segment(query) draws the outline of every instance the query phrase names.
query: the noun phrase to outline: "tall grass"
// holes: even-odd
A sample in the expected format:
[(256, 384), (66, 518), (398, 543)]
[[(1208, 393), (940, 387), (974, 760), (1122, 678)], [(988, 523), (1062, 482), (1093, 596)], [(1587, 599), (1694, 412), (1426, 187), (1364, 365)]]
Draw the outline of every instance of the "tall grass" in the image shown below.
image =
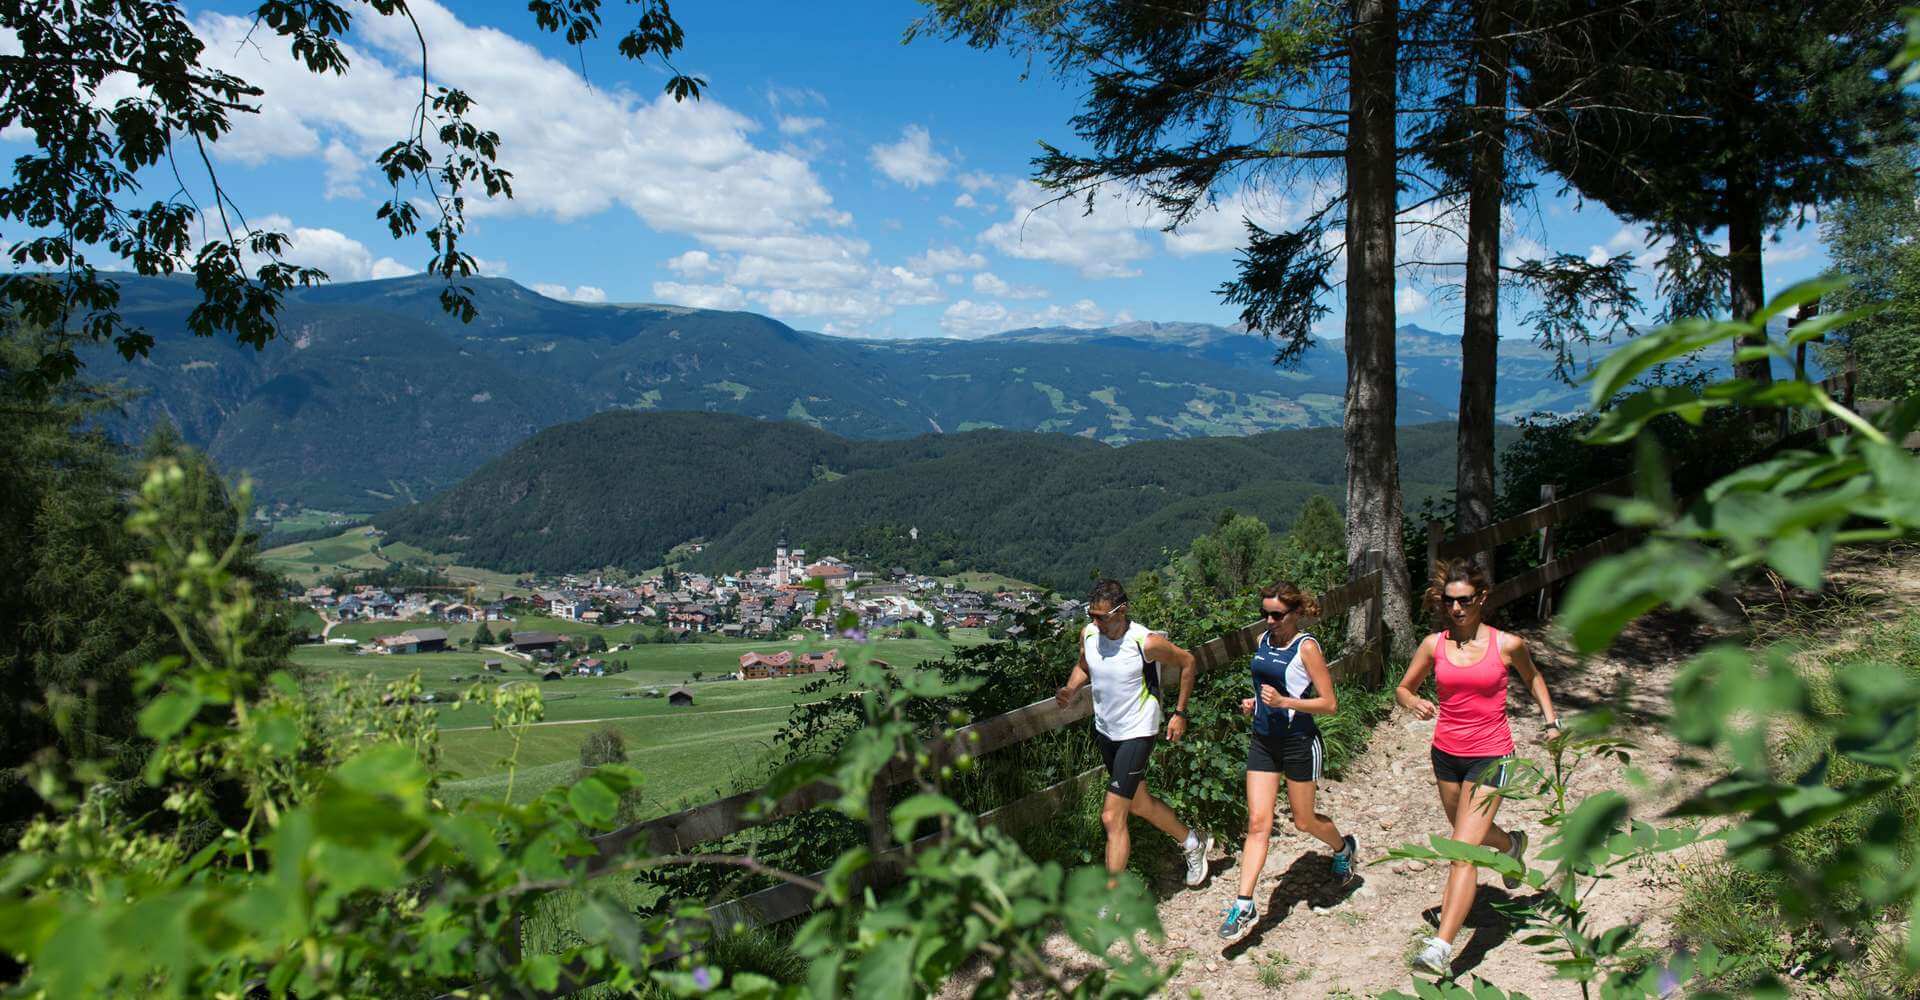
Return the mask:
[[(1764, 971), (1791, 974), (1806, 981), (1815, 995), (1849, 998), (1920, 997), (1920, 981), (1887, 951), (1904, 935), (1895, 933), (1904, 914), (1882, 913), (1862, 924), (1835, 927), (1829, 919), (1795, 915), (1779, 903), (1796, 892), (1784, 874), (1752, 872), (1722, 859), (1696, 859), (1677, 863), (1681, 894), (1675, 917), (1676, 929), (1689, 944), (1710, 944), (1745, 963), (1726, 985), (1740, 987)], [(1877, 621), (1864, 613), (1858, 601), (1832, 605), (1824, 615), (1804, 612), (1769, 631), (1799, 633), (1811, 640), (1802, 660), (1815, 714), (1838, 719), (1842, 708), (1836, 685), (1851, 664), (1870, 662), (1899, 664), (1920, 680), (1920, 611), (1908, 611), (1892, 621)], [(1920, 786), (1895, 786), (1869, 802), (1841, 814), (1789, 840), (1787, 850), (1796, 867), (1818, 872), (1832, 862), (1838, 845), (1857, 842), (1875, 822), (1897, 822), (1904, 833), (1902, 857), (1910, 866), (1920, 859)], [(1832, 737), (1817, 728), (1799, 724), (1781, 731), (1774, 754), (1783, 772), (1803, 774), (1824, 755), (1831, 763), (1824, 779), (1833, 786), (1867, 777), (1869, 769), (1832, 752)], [(1848, 963), (1837, 960), (1844, 951), (1860, 956)]]

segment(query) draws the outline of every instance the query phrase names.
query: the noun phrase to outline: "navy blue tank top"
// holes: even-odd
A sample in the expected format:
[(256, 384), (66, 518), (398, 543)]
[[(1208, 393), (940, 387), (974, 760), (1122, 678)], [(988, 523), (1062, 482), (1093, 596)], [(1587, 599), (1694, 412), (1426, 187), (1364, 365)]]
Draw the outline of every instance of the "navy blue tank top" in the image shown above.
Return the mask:
[(1287, 697), (1303, 700), (1318, 696), (1300, 653), (1303, 643), (1314, 640), (1308, 633), (1300, 632), (1285, 646), (1275, 647), (1270, 644), (1269, 636), (1263, 632), (1251, 663), (1254, 696), (1253, 731), (1261, 736), (1311, 736), (1319, 732), (1313, 715), (1305, 712), (1269, 707), (1260, 698), (1260, 685), (1271, 685)]

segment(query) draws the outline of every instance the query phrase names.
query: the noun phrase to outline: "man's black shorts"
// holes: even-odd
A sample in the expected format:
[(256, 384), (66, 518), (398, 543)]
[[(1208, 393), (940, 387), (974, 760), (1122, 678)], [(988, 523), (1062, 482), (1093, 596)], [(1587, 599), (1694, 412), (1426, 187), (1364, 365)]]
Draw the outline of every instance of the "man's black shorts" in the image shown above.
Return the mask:
[(1454, 755), (1434, 747), (1430, 751), (1435, 776), (1438, 781), (1454, 783), (1475, 782), (1489, 788), (1501, 788), (1508, 782), (1510, 758), (1503, 756), (1475, 757), (1465, 757)]
[(1111, 793), (1131, 800), (1141, 783), (1157, 736), (1148, 736), (1118, 741), (1109, 739), (1096, 729), (1093, 736), (1111, 778), (1106, 788)]
[(1287, 780), (1299, 782), (1318, 782), (1321, 777), (1324, 752), (1322, 742), (1317, 732), (1263, 735), (1256, 732), (1251, 734), (1247, 762), (1248, 772), (1278, 772), (1284, 774)]

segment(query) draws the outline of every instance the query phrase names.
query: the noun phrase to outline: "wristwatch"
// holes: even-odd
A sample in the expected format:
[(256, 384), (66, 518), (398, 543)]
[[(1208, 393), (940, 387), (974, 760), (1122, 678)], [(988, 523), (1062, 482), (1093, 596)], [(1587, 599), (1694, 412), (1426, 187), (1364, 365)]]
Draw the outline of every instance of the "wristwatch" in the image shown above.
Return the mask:
[(1170, 711), (1170, 716), (1177, 717), (1183, 719), (1188, 719), (1188, 714), (1186, 710), (1177, 708)]

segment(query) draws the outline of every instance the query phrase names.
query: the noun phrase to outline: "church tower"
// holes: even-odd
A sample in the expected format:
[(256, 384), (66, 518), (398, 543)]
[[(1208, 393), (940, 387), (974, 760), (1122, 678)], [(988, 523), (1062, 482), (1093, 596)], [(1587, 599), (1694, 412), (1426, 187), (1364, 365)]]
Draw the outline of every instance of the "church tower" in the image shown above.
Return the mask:
[(784, 526), (778, 535), (776, 543), (776, 554), (774, 568), (774, 579), (777, 585), (785, 584), (789, 578), (789, 545)]

